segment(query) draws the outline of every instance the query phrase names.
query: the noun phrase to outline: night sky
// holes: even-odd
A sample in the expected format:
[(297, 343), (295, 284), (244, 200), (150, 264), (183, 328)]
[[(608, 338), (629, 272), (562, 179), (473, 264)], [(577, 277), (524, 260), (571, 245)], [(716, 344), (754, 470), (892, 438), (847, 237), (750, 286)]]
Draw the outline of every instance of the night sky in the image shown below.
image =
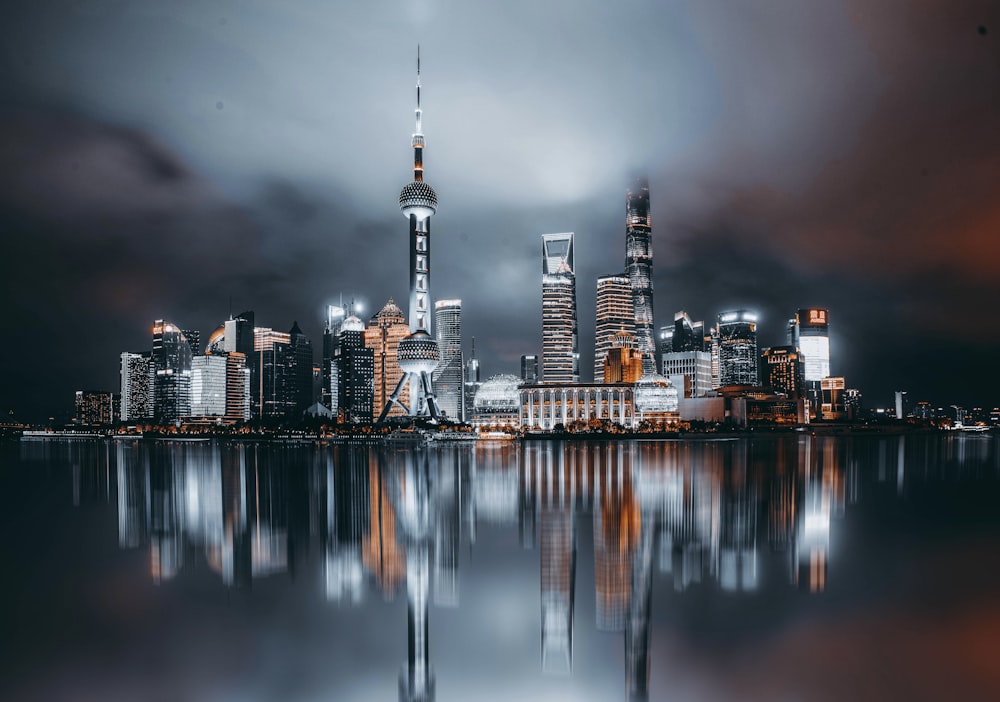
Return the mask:
[(648, 173), (651, 188), (656, 326), (666, 325), (681, 308), (709, 324), (724, 308), (747, 307), (760, 311), (760, 345), (784, 344), (785, 323), (798, 307), (821, 306), (831, 310), (832, 371), (863, 391), (866, 406), (888, 405), (896, 388), (937, 404), (1000, 405), (1000, 96), (1000, 5), (991, 1), (657, 2), (578, 0), (467, 2), (197, 0), (30, 0), (0, 8), (0, 300), (0, 408), (5, 416), (36, 420), (71, 408), (74, 389), (118, 390), (118, 356), (122, 350), (148, 350), (156, 317), (209, 334), (232, 311), (255, 310), (258, 324), (286, 331), (296, 319), (319, 348), (324, 304), (355, 296), (369, 317), (391, 296), (403, 305), (408, 293), (408, 235), (396, 198), (411, 175), (416, 44), (422, 47), (426, 176), (441, 198), (433, 223), (432, 297), (462, 297), (466, 346), (473, 335), (485, 375), (517, 371), (520, 354), (541, 352), (540, 234), (575, 231), (582, 370), (592, 368), (595, 277), (623, 269), (625, 192), (632, 173)]

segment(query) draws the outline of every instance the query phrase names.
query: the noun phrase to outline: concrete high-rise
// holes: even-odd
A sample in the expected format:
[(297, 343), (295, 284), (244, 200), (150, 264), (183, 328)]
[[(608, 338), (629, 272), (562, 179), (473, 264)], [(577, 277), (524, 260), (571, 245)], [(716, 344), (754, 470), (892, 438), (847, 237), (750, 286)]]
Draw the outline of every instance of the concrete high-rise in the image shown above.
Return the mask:
[(446, 416), (453, 420), (461, 421), (464, 416), (463, 386), (464, 374), (461, 338), (461, 329), (462, 307), (460, 298), (435, 301), (435, 320), (436, 338), (441, 357), (439, 365), (433, 374), (434, 387), (439, 407)]
[(661, 360), (661, 372), (664, 377), (682, 376), (684, 384), (683, 391), (685, 397), (698, 397), (703, 396), (713, 389), (712, 374), (712, 357), (710, 352), (702, 351), (670, 351), (663, 354)]
[[(410, 283), (409, 318), (410, 334), (397, 346), (397, 360), (403, 375), (384, 406), (378, 420), (381, 424), (395, 406), (402, 407), (409, 416), (428, 416), (435, 421), (439, 414), (431, 376), (440, 361), (440, 353), (435, 339), (431, 336), (430, 295), (430, 267), (431, 257), (430, 218), (437, 210), (438, 200), (435, 190), (423, 180), (423, 151), (425, 142), (422, 127), (420, 60), (418, 47), (417, 60), (416, 103), (415, 116), (416, 127), (411, 142), (414, 154), (413, 181), (402, 188), (399, 198), (400, 209), (409, 222), (410, 236)], [(399, 399), (409, 385), (409, 402), (407, 406)]]
[(632, 334), (635, 328), (634, 300), (630, 279), (624, 274), (600, 276), (597, 281), (596, 315), (595, 327), (594, 382), (608, 382), (604, 377), (604, 360), (616, 334), (624, 331)]
[(758, 368), (758, 349), (756, 323), (758, 315), (743, 309), (721, 313), (718, 317), (720, 380), (721, 386), (734, 385), (744, 385), (757, 386), (759, 381)]
[(655, 368), (655, 352), (652, 269), (651, 222), (650, 204), (648, 183), (645, 178), (637, 178), (627, 193), (626, 202), (626, 250), (625, 271), (631, 282), (633, 296), (635, 333), (639, 350), (647, 357), (644, 361), (647, 371), (652, 372)]
[(226, 418), (235, 421), (245, 421), (251, 418), (250, 400), (251, 380), (251, 371), (247, 364), (247, 357), (242, 353), (233, 351), (225, 354), (226, 364), (226, 407), (225, 414)]
[(548, 383), (574, 383), (579, 381), (579, 364), (576, 289), (574, 264), (573, 233), (542, 234), (542, 381)]
[[(383, 308), (371, 318), (369, 325), (364, 331), (365, 345), (374, 351), (374, 399), (375, 407), (388, 407), (391, 391), (399, 386), (404, 377), (398, 361), (398, 347), (400, 342), (411, 333), (402, 311), (391, 297)], [(399, 403), (391, 407), (388, 413), (383, 412), (383, 416), (404, 416), (407, 412), (409, 389), (404, 384), (399, 395)]]
[(219, 355), (197, 355), (192, 360), (191, 383), (191, 415), (199, 417), (220, 416), (226, 415), (227, 395), (227, 358)]

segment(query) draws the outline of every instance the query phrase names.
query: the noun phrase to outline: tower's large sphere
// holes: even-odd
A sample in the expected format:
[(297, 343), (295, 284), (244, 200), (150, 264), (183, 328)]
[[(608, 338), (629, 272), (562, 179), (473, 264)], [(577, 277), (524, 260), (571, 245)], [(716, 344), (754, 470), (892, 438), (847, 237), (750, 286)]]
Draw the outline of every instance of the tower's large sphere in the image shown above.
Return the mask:
[(440, 353), (436, 342), (425, 330), (418, 330), (400, 341), (397, 350), (397, 357), (400, 368), (405, 373), (418, 373), (425, 372), (430, 373), (438, 366), (440, 359)]
[(419, 220), (424, 220), (436, 212), (438, 201), (436, 193), (430, 185), (422, 181), (414, 181), (403, 187), (400, 194), (399, 203), (402, 212), (408, 219), (412, 213)]

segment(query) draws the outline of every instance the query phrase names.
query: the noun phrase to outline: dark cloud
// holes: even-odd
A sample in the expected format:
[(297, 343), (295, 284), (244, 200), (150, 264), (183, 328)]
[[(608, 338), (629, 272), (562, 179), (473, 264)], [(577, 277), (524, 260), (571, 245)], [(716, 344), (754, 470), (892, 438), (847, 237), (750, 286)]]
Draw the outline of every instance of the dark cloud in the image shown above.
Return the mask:
[[(405, 225), (394, 203), (409, 170), (414, 43), (423, 42), (428, 177), (442, 198), (434, 223), (434, 296), (463, 298), (466, 339), (474, 335), (486, 374), (514, 370), (518, 356), (540, 348), (540, 233), (576, 231), (582, 367), (590, 368), (595, 277), (623, 267), (624, 191), (629, 173), (645, 169), (651, 177), (657, 324), (669, 323), (679, 308), (708, 321), (727, 306), (759, 307), (763, 343), (781, 343), (785, 320), (801, 305), (831, 308), (835, 370), (879, 404), (898, 386), (936, 402), (988, 403), (1000, 396), (1000, 380), (970, 378), (967, 370), (1000, 340), (983, 314), (1000, 306), (997, 179), (1000, 162), (1000, 45), (991, 29), (1000, 19), (993, 3), (667, 2), (512, 2), (482, 8), (453, 0), (409, 4), (308, 2), (279, 10), (266, 3), (39, 2), (0, 9), (0, 77), (5, 85), (0, 142), (0, 221), (6, 246), (4, 331), (48, 339), (51, 349), (29, 359), (39, 390), (28, 404), (21, 380), (3, 380), (2, 405), (54, 407), (76, 386), (114, 387), (118, 352), (148, 346), (148, 325), (159, 315), (207, 333), (234, 307), (255, 309), (262, 324), (287, 329), (295, 318), (317, 338), (322, 306), (344, 295), (364, 300), (367, 314), (407, 293)], [(968, 361), (942, 369), (937, 352)], [(82, 350), (75, 341), (83, 330), (95, 339)]]

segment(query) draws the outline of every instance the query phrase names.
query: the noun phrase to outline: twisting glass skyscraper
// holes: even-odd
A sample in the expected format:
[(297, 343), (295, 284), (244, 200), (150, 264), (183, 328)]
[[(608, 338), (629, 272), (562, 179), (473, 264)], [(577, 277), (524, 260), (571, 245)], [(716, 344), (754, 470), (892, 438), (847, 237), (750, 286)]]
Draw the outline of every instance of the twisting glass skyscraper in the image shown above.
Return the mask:
[(626, 274), (631, 281), (633, 299), (636, 337), (639, 350), (644, 354), (644, 367), (647, 372), (652, 372), (655, 367), (655, 350), (652, 273), (651, 220), (648, 183), (645, 178), (637, 178), (627, 194), (626, 229)]
[(418, 46), (415, 119), (416, 125), (411, 142), (414, 152), (414, 180), (403, 188), (399, 197), (399, 207), (410, 224), (410, 294), (409, 315), (410, 335), (399, 343), (397, 358), (404, 375), (384, 406), (379, 417), (380, 423), (385, 419), (393, 404), (397, 404), (404, 385), (410, 385), (408, 415), (413, 416), (429, 416), (435, 420), (439, 414), (430, 376), (440, 361), (440, 353), (436, 342), (431, 335), (430, 298), (430, 218), (436, 211), (438, 200), (435, 190), (423, 180), (423, 158), (424, 136), (422, 130), (420, 59)]
[(579, 381), (579, 361), (576, 293), (573, 242), (573, 232), (542, 235), (543, 250), (542, 291), (542, 334), (543, 340), (542, 367), (543, 383), (574, 383)]

